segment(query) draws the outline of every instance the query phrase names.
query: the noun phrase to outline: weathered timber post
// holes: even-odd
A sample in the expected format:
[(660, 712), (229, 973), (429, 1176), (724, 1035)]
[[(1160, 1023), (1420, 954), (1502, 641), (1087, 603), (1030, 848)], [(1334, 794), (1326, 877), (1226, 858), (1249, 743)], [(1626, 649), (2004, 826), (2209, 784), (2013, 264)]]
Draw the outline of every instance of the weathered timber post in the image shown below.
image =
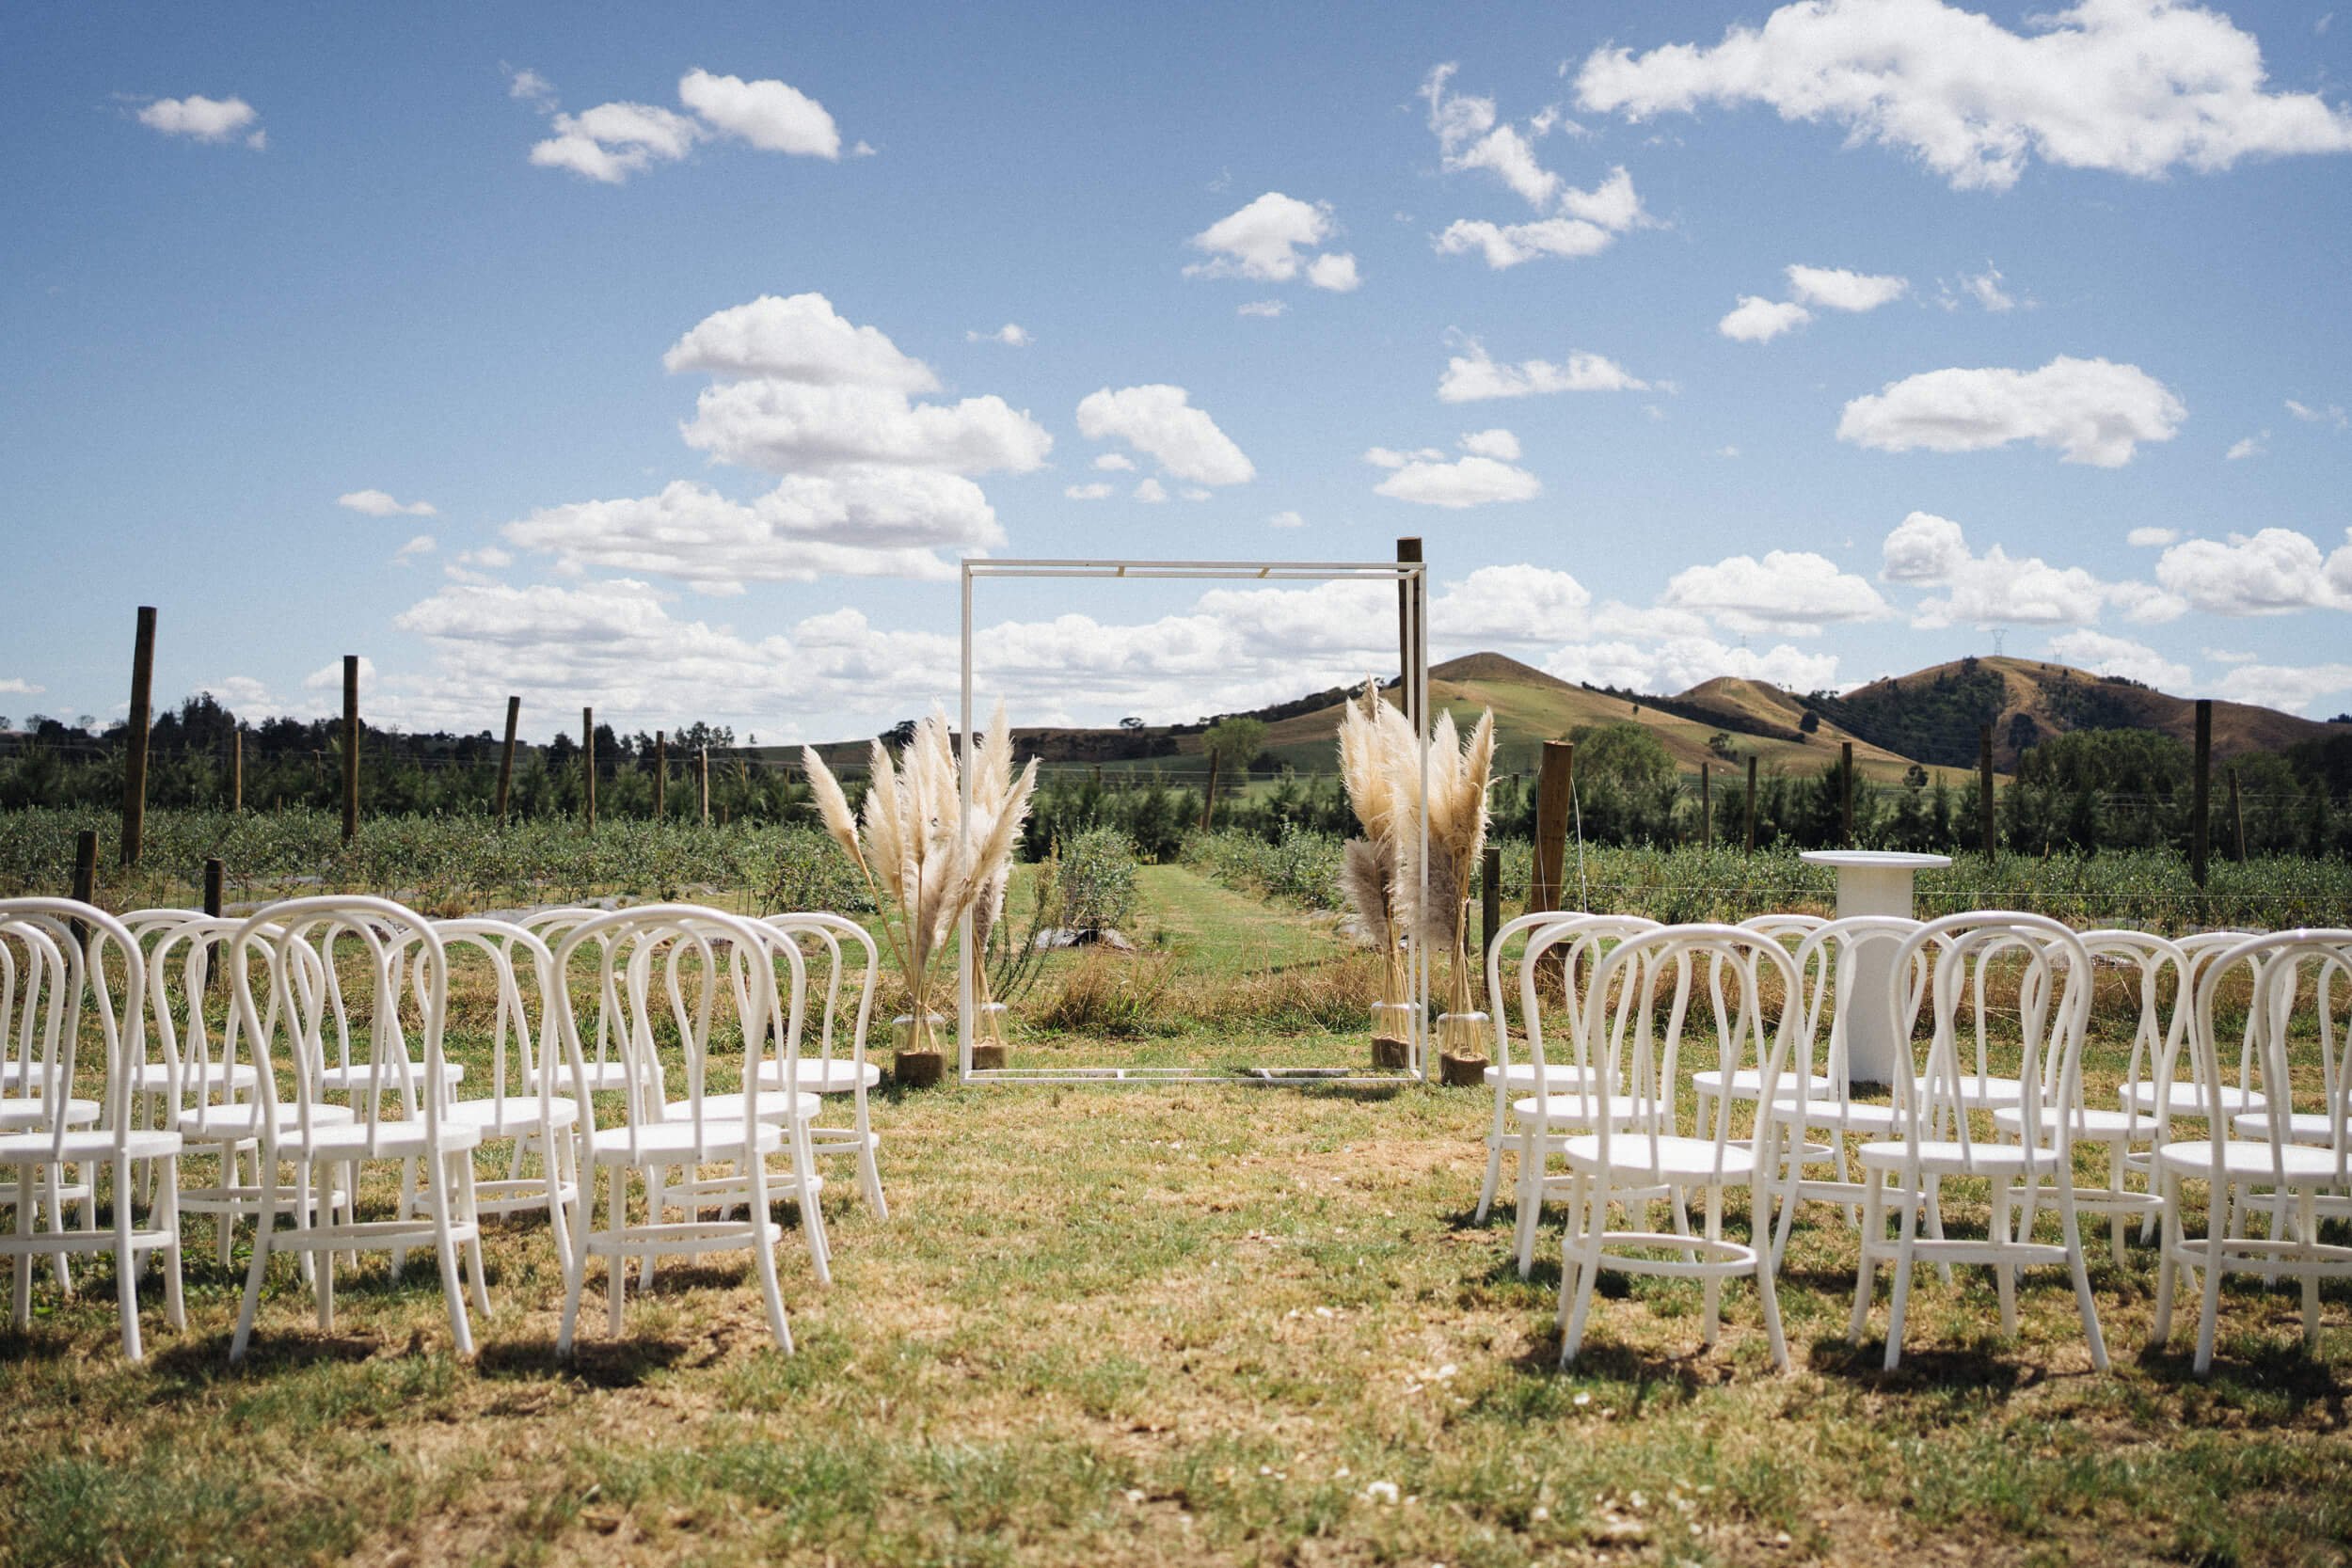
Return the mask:
[(1993, 726), (1989, 723), (1979, 726), (1979, 786), (1981, 847), (1988, 862), (1996, 857), (1998, 845), (1994, 786)]
[(699, 788), (701, 825), (707, 829), (709, 825), (710, 816), (709, 768), (708, 747), (699, 748)]
[(653, 815), (658, 823), (665, 815), (665, 795), (667, 769), (666, 761), (666, 732), (658, 730), (655, 738), (655, 772), (653, 793)]
[(1751, 857), (1756, 852), (1757, 834), (1757, 810), (1756, 800), (1758, 765), (1756, 756), (1752, 752), (1746, 760), (1746, 790), (1744, 803), (1744, 853)]
[(1711, 781), (1709, 765), (1701, 763), (1699, 778), (1700, 826), (1700, 841), (1702, 848), (1711, 848)]
[(2212, 701), (2201, 698), (2195, 705), (2190, 855), (2193, 881), (2201, 890), (2206, 884), (2209, 849), (2212, 726)]
[(2233, 861), (2243, 863), (2247, 857), (2246, 836), (2238, 769), (2233, 766), (2227, 769), (2227, 780), (2229, 787), (2229, 804), (2233, 823)]
[(136, 610), (133, 672), (126, 735), (125, 776), (119, 858), (123, 866), (135, 866), (141, 856), (147, 780), (156, 610), (144, 605)]
[(517, 738), (520, 695), (509, 695), (496, 800), (497, 817), (501, 830), (506, 826), (511, 796), (511, 787)]
[(1840, 773), (1841, 777), (1841, 847), (1851, 848), (1854, 843), (1854, 775), (1853, 744), (1850, 740), (1841, 743)]
[(358, 705), (359, 659), (357, 655), (345, 655), (343, 660), (342, 841), (347, 845), (355, 838), (358, 816), (359, 796), (359, 744), (360, 727)]
[(1527, 911), (1551, 911), (1562, 907), (1565, 847), (1572, 804), (1573, 742), (1547, 741), (1543, 746), (1538, 776), (1534, 864)]

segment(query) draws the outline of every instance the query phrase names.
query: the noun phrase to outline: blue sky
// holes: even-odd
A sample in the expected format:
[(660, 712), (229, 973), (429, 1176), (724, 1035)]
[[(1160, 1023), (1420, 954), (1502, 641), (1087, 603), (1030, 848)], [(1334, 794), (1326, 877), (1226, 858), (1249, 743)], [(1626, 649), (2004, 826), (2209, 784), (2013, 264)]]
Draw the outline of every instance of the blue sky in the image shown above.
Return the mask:
[[(1419, 533), (1435, 567), (1438, 653), (1493, 646), (1565, 675), (1672, 691), (1719, 673), (1831, 687), (2004, 647), (2322, 717), (2352, 706), (2347, 313), (2345, 33), (2322, 8), (2108, 1), (2070, 12), (1842, 1), (1808, 12), (1764, 6), (655, 8), (18, 7), (1, 17), (0, 505), (20, 585), (0, 645), (0, 713), (119, 714), (134, 605), (160, 607), (159, 696), (212, 688), (242, 712), (323, 711), (341, 654), (366, 656), (370, 715), (407, 726), (490, 727), (513, 690), (542, 736), (589, 704), (629, 728), (711, 718), (771, 739), (865, 732), (954, 691), (958, 555), (1378, 559)], [(1187, 717), (1349, 678), (1394, 657), (1380, 595), (985, 584), (981, 678), (1026, 721)]]

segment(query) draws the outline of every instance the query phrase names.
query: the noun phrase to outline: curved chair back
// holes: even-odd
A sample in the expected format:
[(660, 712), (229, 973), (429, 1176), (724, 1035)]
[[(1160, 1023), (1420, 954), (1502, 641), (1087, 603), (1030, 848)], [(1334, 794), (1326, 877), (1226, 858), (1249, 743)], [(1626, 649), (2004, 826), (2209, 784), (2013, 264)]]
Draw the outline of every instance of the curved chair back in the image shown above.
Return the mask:
[[(538, 1130), (541, 1118), (522, 1114), (521, 1106), (539, 1096), (543, 1069), (552, 1068), (562, 1053), (554, 1047), (553, 959), (549, 948), (537, 935), (504, 922), (476, 917), (433, 921), (453, 974), (473, 954), (488, 961), (496, 998), (492, 1022), (489, 1069), (478, 1097), (494, 1103), (489, 1121), (482, 1123), (485, 1136), (504, 1138)], [(425, 1006), (423, 969), (415, 971), (419, 1007)]]
[[(2287, 1148), (2325, 1148), (2332, 1167), (2326, 1181), (2339, 1191), (2352, 1186), (2352, 929), (2307, 928), (2249, 938), (2226, 949), (2205, 965), (2196, 986), (2194, 1028), (2205, 1043), (2200, 1057), (2201, 1098), (2210, 1130), (2214, 1191), (2221, 1192), (2229, 1144), (2266, 1144), (2273, 1188), (2285, 1190)], [(2220, 992), (2235, 974), (2249, 980), (2247, 1033), (2253, 1038), (2254, 1089), (2264, 1101), (2258, 1111), (2240, 1110), (2229, 1102), (2225, 1074), (2220, 1070), (2216, 1015)], [(2312, 1172), (2298, 1171), (2297, 1184), (2312, 1185)], [(2228, 1180), (2248, 1180), (2242, 1170)]]
[(63, 1161), (69, 1106), (81, 1067), (82, 1012), (85, 993), (99, 1022), (104, 1083), (100, 1126), (111, 1131), (113, 1156), (122, 1159), (131, 1129), (133, 1063), (145, 1057), (146, 969), (139, 942), (115, 916), (77, 900), (53, 897), (0, 898), (0, 932), (13, 932), (27, 953), (39, 953), (38, 968), (27, 962), (24, 1018), (38, 1021), (39, 1052), (22, 1052), (16, 1060), (29, 1075), (24, 1082), (24, 1098), (42, 1100), (42, 1131), (52, 1139), (51, 1163)]

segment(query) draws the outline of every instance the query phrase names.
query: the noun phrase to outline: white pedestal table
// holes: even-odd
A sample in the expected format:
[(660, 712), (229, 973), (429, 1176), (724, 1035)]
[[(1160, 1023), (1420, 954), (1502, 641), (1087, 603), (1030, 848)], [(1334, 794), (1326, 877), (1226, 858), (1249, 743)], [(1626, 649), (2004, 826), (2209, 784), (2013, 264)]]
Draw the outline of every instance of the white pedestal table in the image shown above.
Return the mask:
[[(1892, 1084), (1898, 1071), (1911, 1071), (1907, 1045), (1893, 1038), (1886, 998), (1897, 983), (1893, 964), (1899, 942), (1892, 936), (1860, 942), (1851, 951), (1856, 973), (1851, 993), (1853, 1011), (1846, 1022), (1849, 1080), (1851, 1085)], [(1953, 863), (1947, 855), (1876, 850), (1814, 850), (1802, 853), (1804, 863), (1834, 867), (1837, 873), (1836, 917), (1861, 915), (1914, 916), (1914, 876), (1918, 870), (1947, 867)]]

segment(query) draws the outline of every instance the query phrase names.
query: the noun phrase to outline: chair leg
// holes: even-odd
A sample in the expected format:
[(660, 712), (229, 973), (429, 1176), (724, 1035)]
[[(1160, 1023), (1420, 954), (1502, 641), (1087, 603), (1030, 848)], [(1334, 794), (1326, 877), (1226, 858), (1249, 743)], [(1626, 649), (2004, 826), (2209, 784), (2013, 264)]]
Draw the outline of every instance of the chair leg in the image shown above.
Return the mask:
[[(1773, 1364), (1781, 1372), (1788, 1371), (1790, 1364), (1777, 1298), (1777, 1263), (1771, 1246), (1756, 1247), (1755, 1281)], [(1760, 1184), (1751, 1189), (1751, 1241), (1767, 1233), (1770, 1221), (1767, 1192)]]
[[(2017, 1332), (2016, 1269), (2013, 1264), (2002, 1262), (1993, 1265), (2003, 1337), (2013, 1338)], [(2008, 1245), (2016, 1240), (2013, 1228), (2015, 1190), (1997, 1179), (1993, 1184), (1991, 1227), (1993, 1237), (1998, 1244)]]
[[(768, 1237), (769, 1212), (765, 1201), (752, 1204), (750, 1218), (755, 1266), (759, 1281), (771, 1330), (779, 1348), (787, 1354), (793, 1354), (794, 1346), (781, 1295), (773, 1247)], [(762, 1158), (755, 1148), (745, 1150), (746, 1183), (754, 1195), (764, 1196), (764, 1183), (747, 1168)]]
[(1539, 1223), (1545, 1160), (1541, 1151), (1544, 1139), (1534, 1128), (1522, 1131), (1518, 1154), (1515, 1220), (1515, 1248), (1519, 1276), (1524, 1280), (1532, 1272), (1534, 1243)]
[(2108, 1358), (2099, 1321), (2079, 1231), (2078, 1212), (2074, 1198), (2074, 1174), (2070, 1164), (2058, 1170), (2058, 1202), (2064, 1243), (2093, 1368), (2103, 1372), (2108, 1369)]
[(425, 1161), (429, 1183), (425, 1196), (431, 1211), (435, 1249), (453, 1335), (453, 1353), (460, 1357), (470, 1357), (473, 1348), (464, 1292), (458, 1272), (457, 1252), (450, 1212), (449, 1155), (437, 1155)]
[(616, 1167), (612, 1174), (608, 1200), (608, 1222), (613, 1248), (608, 1255), (609, 1335), (617, 1338), (622, 1330), (625, 1289), (628, 1271), (628, 1259), (620, 1248), (627, 1226), (626, 1168)]
[(1855, 1293), (1849, 1323), (1849, 1343), (1860, 1344), (1874, 1293), (1877, 1266), (1875, 1254), (1883, 1244), (1883, 1178), (1872, 1176), (1866, 1181)]
[(26, 1332), (30, 1323), (30, 1293), (33, 1255), (30, 1245), (39, 1201), (34, 1184), (35, 1166), (20, 1164), (17, 1168), (17, 1228), (20, 1246), (14, 1260), (11, 1320), (14, 1330), (19, 1333)]
[(465, 1253), (476, 1307), (486, 1318), (493, 1310), (487, 1289), (478, 1201), (476, 1174), (470, 1152), (459, 1152), (450, 1157), (459, 1173), (458, 1193), (461, 1206), (459, 1221), (469, 1227)]
[(238, 1321), (232, 1338), (230, 1357), (232, 1366), (245, 1360), (274, 1233), (279, 1190), (276, 1180), (275, 1161), (264, 1154), (257, 1156), (257, 1166), (264, 1173), (259, 1190), (255, 1237)]
[[(2315, 1256), (2303, 1259), (2305, 1266), (2300, 1270), (2304, 1339), (2306, 1353), (2317, 1352), (2320, 1332), (2319, 1276)], [(2315, 1189), (2305, 1187), (2295, 1193), (2299, 1246), (2307, 1251), (2315, 1250), (2318, 1241)]]
[[(1716, 1344), (1719, 1337), (1721, 1292), (1721, 1277), (1710, 1271), (1703, 1279), (1703, 1344), (1711, 1350)], [(1706, 1239), (1710, 1242), (1720, 1242), (1722, 1227), (1722, 1187), (1710, 1184), (1706, 1190), (1705, 1202)]]
[(1579, 1275), (1578, 1248), (1584, 1227), (1589, 1182), (1585, 1177), (1571, 1173), (1565, 1215), (1561, 1239), (1561, 1275), (1555, 1316), (1555, 1328), (1565, 1335)]
[(2217, 1331), (2222, 1257), (2227, 1239), (2226, 1233), (2216, 1230), (2208, 1237), (2205, 1246), (2204, 1271), (2201, 1285), (2199, 1331), (2194, 1365), (2194, 1372), (2201, 1377), (2210, 1371)]
[[(794, 1117), (791, 1145), (796, 1195), (816, 1279), (820, 1286), (831, 1286), (830, 1243), (815, 1181), (816, 1163), (806, 1123)], [(768, 1215), (764, 1212), (753, 1216), (755, 1222), (766, 1224)]]
[[(666, 1182), (666, 1166), (652, 1166), (645, 1171), (645, 1186), (647, 1197), (647, 1219), (649, 1225), (660, 1225), (665, 1208), (664, 1190)], [(654, 1281), (656, 1267), (656, 1255), (650, 1248), (642, 1257), (640, 1286), (649, 1289)]]
[(2159, 1173), (2157, 1180), (2161, 1226), (2157, 1278), (2153, 1319), (2148, 1344), (2151, 1349), (2160, 1349), (2169, 1338), (2173, 1300), (2179, 1268), (2182, 1236), (2180, 1182), (2176, 1177)]
[(562, 1258), (564, 1275), (564, 1297), (556, 1347), (560, 1357), (568, 1358), (572, 1353), (578, 1315), (583, 1292), (588, 1255), (587, 1244), (593, 1238), (594, 1215), (594, 1174), (593, 1169), (575, 1197), (576, 1212), (583, 1223), (582, 1233), (573, 1240), (570, 1249)]
[[(320, 1199), (332, 1183), (331, 1165), (305, 1160), (295, 1164), (296, 1212), (304, 1217), (297, 1227), (307, 1228), (310, 1216), (322, 1215), (324, 1226), (332, 1227), (332, 1213), (321, 1213)], [(318, 1328), (323, 1334), (334, 1331), (333, 1278), (336, 1256), (331, 1248), (307, 1249), (304, 1256), (314, 1260), (313, 1283)]]
[[(2125, 1242), (2126, 1215), (2120, 1204), (2110, 1214), (2109, 1237), (2111, 1261), (2119, 1270), (2125, 1265)], [(2125, 1166), (2126, 1146), (2121, 1142), (2109, 1144), (2109, 1191), (2119, 1198), (2124, 1194), (2127, 1180)]]
[(1569, 1320), (1563, 1340), (1561, 1366), (1571, 1365), (1581, 1348), (1600, 1266), (1602, 1247), (1611, 1200), (1610, 1185), (1606, 1172), (1590, 1177), (1584, 1183), (1583, 1224), (1580, 1239), (1582, 1253), (1578, 1261), (1578, 1281)]
[(160, 1166), (153, 1179), (161, 1183), (163, 1212), (160, 1227), (171, 1241), (160, 1251), (165, 1278), (167, 1323), (175, 1332), (184, 1332), (185, 1323), (183, 1283), (182, 1223), (177, 1156), (167, 1156), (156, 1164)]
[(1480, 1192), (1473, 1218), (1473, 1225), (1482, 1226), (1486, 1222), (1499, 1188), (1502, 1155), (1503, 1134), (1499, 1128), (1486, 1138), (1487, 1156)]
[(1920, 1210), (1915, 1200), (1915, 1193), (1906, 1190), (1903, 1194), (1890, 1300), (1890, 1312), (1883, 1369), (1891, 1372), (1899, 1367), (1909, 1292), (1913, 1275)]
[[(110, 1162), (114, 1192), (114, 1251), (117, 1264), (119, 1307), (123, 1348), (126, 1360), (135, 1364), (143, 1358), (137, 1293), (137, 1260), (134, 1245), (133, 1201), (136, 1190), (135, 1166), (128, 1157)], [(98, 1167), (93, 1164), (90, 1176), (94, 1186)]]

